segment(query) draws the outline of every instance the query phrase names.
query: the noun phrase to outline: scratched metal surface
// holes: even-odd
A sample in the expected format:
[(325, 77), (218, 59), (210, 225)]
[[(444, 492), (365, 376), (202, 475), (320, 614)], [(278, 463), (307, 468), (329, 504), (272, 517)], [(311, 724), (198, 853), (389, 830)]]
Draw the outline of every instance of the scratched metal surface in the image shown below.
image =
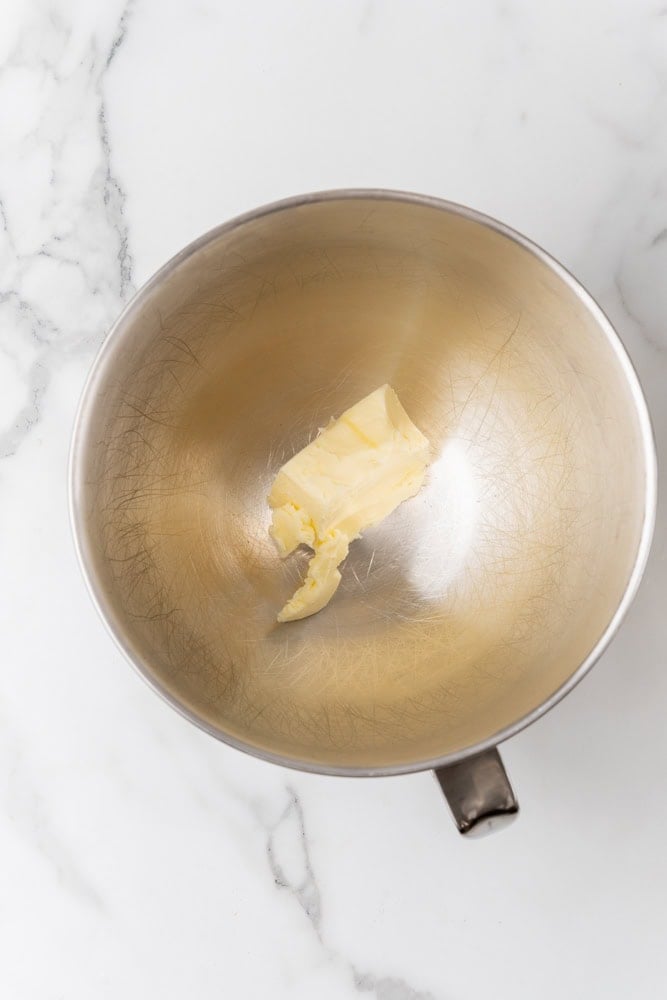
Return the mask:
[[(416, 203), (354, 199), (310, 204), (265, 216), (212, 238), (146, 291), (122, 322), (88, 391), (86, 458), (79, 485), (84, 553), (112, 626), (149, 678), (211, 728), (263, 751), (325, 767), (405, 766), (451, 753), (487, 738), (532, 710), (564, 683), (599, 639), (617, 606), (635, 561), (642, 525), (645, 470), (640, 431), (623, 368), (596, 320), (562, 279), (524, 248), (469, 219)], [(424, 491), (352, 546), (337, 596), (325, 611), (302, 622), (277, 626), (274, 616), (301, 579), (308, 555), (281, 563), (268, 536), (267, 490), (280, 464), (311, 439), (318, 427), (385, 381), (396, 389), (410, 416), (432, 442), (435, 457)]]

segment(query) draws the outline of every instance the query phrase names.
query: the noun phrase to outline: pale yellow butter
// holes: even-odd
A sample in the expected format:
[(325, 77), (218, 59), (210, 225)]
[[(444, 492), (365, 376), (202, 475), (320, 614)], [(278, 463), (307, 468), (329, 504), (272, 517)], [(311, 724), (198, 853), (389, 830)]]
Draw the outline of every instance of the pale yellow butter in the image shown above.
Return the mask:
[(268, 499), (273, 512), (270, 532), (282, 556), (287, 556), (303, 543), (314, 550), (305, 581), (278, 615), (278, 621), (285, 622), (307, 617), (322, 609), (335, 593), (341, 578), (338, 566), (347, 556), (350, 543), (365, 529), (376, 524), (389, 514), (403, 501), (417, 493), (422, 486), (430, 456), (429, 442), (411, 421), (391, 386), (384, 385), (347, 410), (281, 468), (274, 482)]

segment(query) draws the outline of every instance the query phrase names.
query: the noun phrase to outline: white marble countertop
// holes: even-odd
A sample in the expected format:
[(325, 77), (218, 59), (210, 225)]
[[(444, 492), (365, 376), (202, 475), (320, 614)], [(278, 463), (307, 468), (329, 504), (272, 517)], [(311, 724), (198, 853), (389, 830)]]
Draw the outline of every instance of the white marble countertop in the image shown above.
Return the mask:
[(645, 384), (662, 454), (667, 440), (667, 8), (657, 0), (413, 2), (152, 0), (6, 1), (0, 35), (0, 808), (0, 995), (7, 1000), (167, 1000), (220, 998), (431, 1000), (606, 998), (652, 1000), (665, 994), (667, 887), (665, 520), (663, 504), (645, 583), (621, 633), (596, 669), (562, 705), (505, 747), (505, 758), (522, 800), (522, 817), (510, 830), (481, 842), (460, 840), (429, 774), (364, 782), (300, 775), (247, 758), (196, 730), (158, 700), (125, 664), (93, 611), (75, 560), (66, 505), (66, 457), (75, 406), (89, 362), (119, 308), (158, 265), (198, 234), (232, 215), (282, 196), (329, 187), (378, 186), (416, 190), (463, 202), (499, 217), (544, 245), (579, 276), (615, 321)]

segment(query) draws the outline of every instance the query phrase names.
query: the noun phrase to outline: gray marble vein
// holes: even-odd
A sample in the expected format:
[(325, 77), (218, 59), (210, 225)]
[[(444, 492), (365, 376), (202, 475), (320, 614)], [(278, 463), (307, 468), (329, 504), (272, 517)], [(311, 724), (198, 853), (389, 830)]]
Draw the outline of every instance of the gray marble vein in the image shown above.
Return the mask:
[(110, 47), (103, 69), (97, 77), (97, 86), (99, 97), (99, 108), (98, 119), (100, 139), (103, 155), (105, 173), (104, 182), (104, 203), (108, 211), (109, 223), (118, 236), (119, 297), (123, 303), (134, 290), (133, 273), (133, 262), (129, 247), (129, 235), (124, 211), (125, 193), (112, 167), (112, 155), (103, 86), (105, 75), (119, 51), (126, 37), (133, 1), (128, 0), (119, 20), (118, 27)]
[[(267, 853), (269, 864), (276, 886), (289, 891), (294, 897), (303, 910), (320, 940), (322, 914), (320, 893), (314, 873), (306, 834), (303, 810), (300, 800), (293, 788), (287, 787), (288, 801), (280, 817), (268, 836)], [(283, 868), (277, 842), (277, 835), (279, 831), (284, 834), (286, 832), (296, 845), (296, 873), (289, 877)]]
[(346, 968), (356, 991), (363, 993), (371, 993), (379, 1000), (438, 1000), (434, 994), (418, 990), (401, 978), (380, 975), (360, 969), (339, 952), (328, 945), (323, 930), (323, 915), (321, 894), (312, 862), (303, 807), (300, 799), (293, 786), (286, 786), (287, 802), (278, 819), (268, 830), (267, 847), (268, 864), (276, 887), (281, 891), (287, 891), (303, 910), (329, 962)]
[(359, 992), (372, 992), (378, 1000), (436, 1000), (433, 993), (415, 990), (402, 979), (390, 977), (379, 977), (364, 973), (354, 972), (354, 979), (355, 986)]
[[(125, 192), (114, 170), (105, 99), (105, 78), (126, 37), (132, 7), (128, 2), (121, 14), (114, 36), (106, 47), (94, 34), (75, 45), (70, 20), (56, 12), (46, 21), (25, 24), (0, 74), (0, 100), (17, 101), (27, 77), (46, 92), (46, 101), (37, 118), (3, 139), (0, 166), (0, 302), (2, 317), (0, 349), (10, 360), (14, 377), (22, 385), (23, 402), (0, 430), (0, 457), (13, 455), (41, 418), (41, 405), (55, 368), (72, 355), (88, 355), (98, 346), (116, 314), (134, 290), (130, 237), (124, 212)], [(31, 200), (26, 200), (23, 173), (34, 174)], [(15, 344), (22, 338), (19, 363)]]

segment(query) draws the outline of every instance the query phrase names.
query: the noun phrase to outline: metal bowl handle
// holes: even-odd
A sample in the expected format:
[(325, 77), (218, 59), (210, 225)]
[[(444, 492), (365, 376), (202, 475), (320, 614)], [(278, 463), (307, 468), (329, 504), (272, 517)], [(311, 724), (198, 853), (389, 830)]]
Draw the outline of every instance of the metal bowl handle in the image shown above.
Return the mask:
[(509, 825), (518, 814), (519, 806), (498, 750), (494, 747), (456, 763), (436, 769), (434, 773), (447, 800), (460, 833), (472, 837), (483, 836)]

